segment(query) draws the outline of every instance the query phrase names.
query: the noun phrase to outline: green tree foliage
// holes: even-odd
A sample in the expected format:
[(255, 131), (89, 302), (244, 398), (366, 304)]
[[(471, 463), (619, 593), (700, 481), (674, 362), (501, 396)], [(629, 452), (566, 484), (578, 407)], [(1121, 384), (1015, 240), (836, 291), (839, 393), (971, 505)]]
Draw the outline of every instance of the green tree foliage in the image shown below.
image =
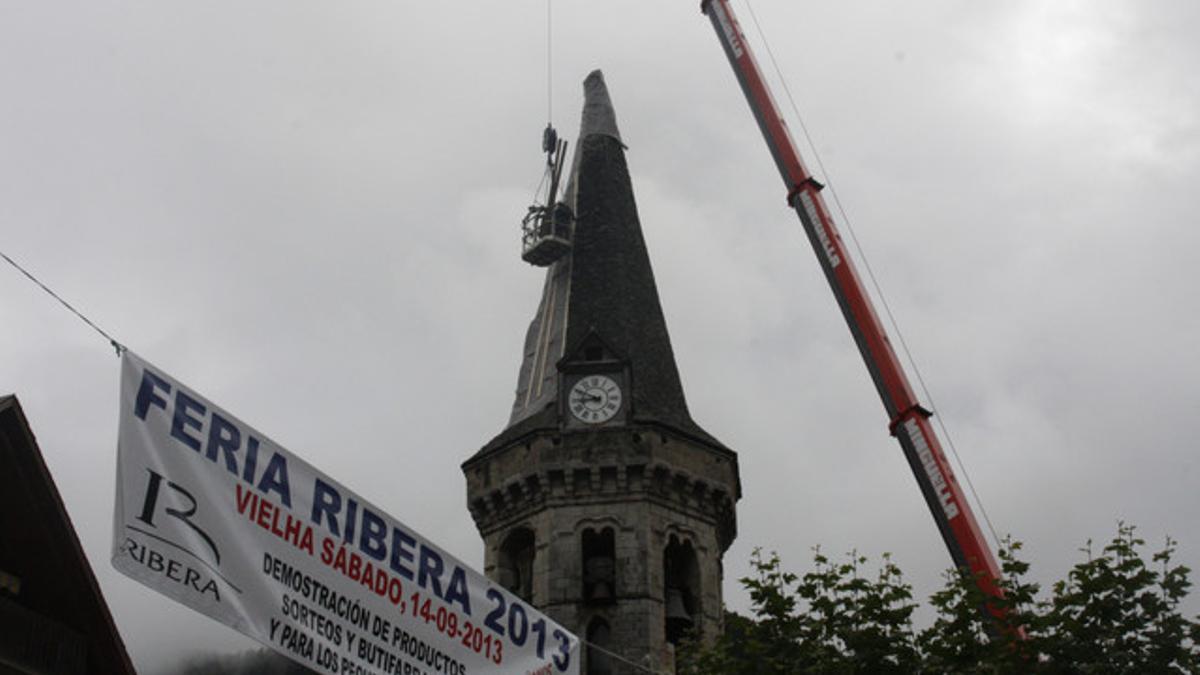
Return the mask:
[(837, 565), (816, 549), (813, 570), (801, 577), (784, 570), (777, 554), (766, 558), (756, 549), (751, 560), (755, 575), (740, 580), (749, 591), (754, 608), (753, 619), (727, 612), (725, 634), (709, 649), (690, 642), (679, 649), (680, 673), (722, 673), (734, 675), (776, 675), (812, 672), (839, 673), (908, 673), (918, 669), (919, 664), (910, 617), (915, 607), (910, 586), (904, 582), (900, 571), (887, 556), (873, 578), (862, 574), (867, 559), (853, 552)]
[(1046, 643), (1044, 651), (1050, 662), (1057, 665), (1056, 672), (1074, 673), (1200, 673), (1200, 661), (1196, 646), (1200, 633), (1200, 625), (1183, 617), (1177, 609), (1191, 586), (1188, 567), (1171, 564), (1176, 542), (1168, 538), (1162, 550), (1156, 552), (1147, 564), (1140, 551), (1145, 542), (1136, 536), (1134, 527), (1121, 523), (1116, 537), (1096, 555), (1090, 543), (1083, 550), (1088, 560), (1075, 566), (1065, 579), (1054, 584), (1053, 597), (1045, 614)]
[(1141, 553), (1144, 545), (1132, 526), (1120, 524), (1115, 538), (1096, 554), (1090, 544), (1083, 550), (1087, 559), (1073, 568), (1064, 580), (1053, 584), (1050, 598), (1042, 597), (1039, 586), (1028, 579), (1029, 564), (1020, 559), (1021, 542), (1006, 539), (999, 552), (1005, 598), (991, 603), (1004, 622), (986, 621), (980, 610), (985, 600), (969, 573), (947, 571), (945, 587), (929, 599), (936, 616), (929, 628), (915, 632), (910, 620), (916, 605), (897, 565), (885, 554), (875, 574), (866, 574), (868, 559), (853, 552), (836, 564), (816, 549), (811, 570), (802, 576), (785, 571), (778, 556), (756, 550), (751, 561), (754, 575), (740, 580), (749, 592), (753, 610), (751, 618), (727, 612), (725, 634), (711, 645), (684, 644), (679, 651), (679, 673), (705, 674), (878, 673), (973, 673), (995, 675), (1022, 673), (1078, 674), (1093, 673), (1200, 673), (1200, 623), (1182, 616), (1179, 609), (1191, 586), (1188, 567), (1173, 563), (1177, 543), (1168, 538), (1164, 547), (1146, 560)]
[(1041, 608), (1036, 596), (1041, 588), (1026, 578), (1030, 566), (1016, 556), (1023, 544), (1010, 538), (1004, 541), (998, 552), (1003, 578), (998, 583), (1005, 596), (1001, 599), (990, 599), (991, 612), (1002, 619), (998, 622), (986, 618), (979, 609), (989, 602), (967, 570), (950, 570), (945, 573), (946, 587), (932, 595), (929, 602), (938, 613), (934, 623), (919, 634), (918, 643), (924, 659), (924, 671), (936, 673), (1023, 673), (1035, 670), (1043, 640)]

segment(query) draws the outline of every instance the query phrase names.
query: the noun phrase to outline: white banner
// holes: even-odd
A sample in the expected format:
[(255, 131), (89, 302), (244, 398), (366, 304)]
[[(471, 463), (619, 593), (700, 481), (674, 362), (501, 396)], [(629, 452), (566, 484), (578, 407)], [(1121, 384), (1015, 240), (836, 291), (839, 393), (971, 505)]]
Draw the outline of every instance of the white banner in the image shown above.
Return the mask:
[(540, 612), (165, 373), (127, 351), (123, 355), (113, 562), (117, 570), (319, 672), (349, 674), (579, 673), (579, 640)]

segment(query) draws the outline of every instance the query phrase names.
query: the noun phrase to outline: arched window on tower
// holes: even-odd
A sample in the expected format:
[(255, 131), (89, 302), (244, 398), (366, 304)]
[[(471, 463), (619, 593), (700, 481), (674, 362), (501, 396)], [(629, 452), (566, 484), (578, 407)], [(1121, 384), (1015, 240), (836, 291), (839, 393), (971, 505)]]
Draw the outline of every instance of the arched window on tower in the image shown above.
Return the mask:
[(583, 598), (587, 604), (609, 604), (616, 600), (615, 572), (615, 541), (613, 528), (604, 528), (598, 531), (590, 528), (583, 531), (581, 541), (581, 550), (583, 566)]
[(614, 672), (611, 657), (600, 649), (611, 651), (611, 631), (608, 623), (602, 618), (596, 617), (588, 624), (586, 636), (587, 643), (586, 650), (587, 675), (610, 675)]
[(532, 586), (533, 564), (535, 553), (535, 536), (532, 530), (523, 527), (515, 529), (508, 534), (500, 548), (497, 564), (498, 577), (497, 582), (527, 602), (532, 602)]
[(696, 554), (690, 541), (681, 541), (672, 534), (664, 553), (663, 559), (664, 571), (664, 617), (666, 634), (669, 642), (677, 645), (684, 636), (695, 626), (699, 611), (700, 583), (699, 567)]

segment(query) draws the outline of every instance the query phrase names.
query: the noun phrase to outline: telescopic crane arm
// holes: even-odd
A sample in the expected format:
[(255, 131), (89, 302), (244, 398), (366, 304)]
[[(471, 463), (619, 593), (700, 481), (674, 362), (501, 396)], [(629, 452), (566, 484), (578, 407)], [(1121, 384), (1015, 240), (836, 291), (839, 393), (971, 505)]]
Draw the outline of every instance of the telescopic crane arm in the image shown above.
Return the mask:
[(920, 405), (870, 300), (820, 193), (822, 186), (806, 168), (766, 84), (728, 0), (703, 0), (701, 8), (711, 21), (760, 128), (787, 189), (787, 205), (796, 210), (890, 418), (889, 431), (897, 437), (956, 566), (971, 570), (986, 597), (1003, 597), (998, 584), (1001, 572), (928, 419), (932, 414)]

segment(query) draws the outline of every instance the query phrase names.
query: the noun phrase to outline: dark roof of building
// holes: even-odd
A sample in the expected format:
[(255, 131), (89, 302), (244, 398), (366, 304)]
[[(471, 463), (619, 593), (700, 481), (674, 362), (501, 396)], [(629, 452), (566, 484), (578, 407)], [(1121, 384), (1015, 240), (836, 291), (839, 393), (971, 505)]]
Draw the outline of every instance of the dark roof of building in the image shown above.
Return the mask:
[(0, 660), (44, 672), (135, 673), (133, 666), (32, 431), (15, 396), (1, 396), (0, 401), (0, 574), (5, 582), (0, 587)]
[(562, 200), (573, 208), (575, 216), (571, 251), (548, 269), (541, 302), (527, 333), (514, 404), (508, 427), (481, 449), (476, 458), (535, 431), (559, 428), (558, 362), (592, 334), (630, 364), (633, 422), (665, 427), (721, 450), (726, 448), (691, 419), (687, 406), (640, 224), (625, 154), (609, 95), (600, 71), (593, 71), (584, 82), (585, 103), (569, 181)]

